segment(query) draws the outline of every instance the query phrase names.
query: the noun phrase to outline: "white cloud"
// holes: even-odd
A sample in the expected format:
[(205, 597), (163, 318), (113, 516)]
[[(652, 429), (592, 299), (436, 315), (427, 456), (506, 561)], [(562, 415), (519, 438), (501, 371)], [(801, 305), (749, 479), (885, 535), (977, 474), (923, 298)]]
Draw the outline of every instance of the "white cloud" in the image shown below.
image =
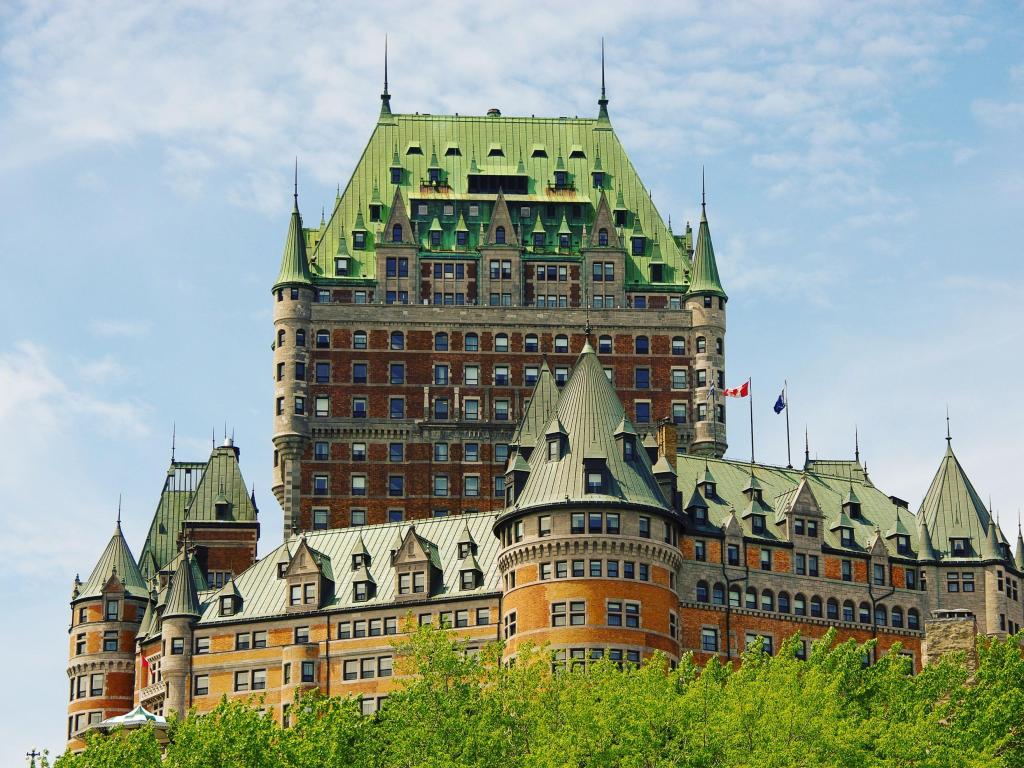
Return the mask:
[(93, 334), (103, 337), (140, 337), (149, 333), (149, 324), (145, 322), (119, 319), (96, 319), (89, 326)]
[(1024, 101), (1013, 101), (1001, 102), (985, 99), (975, 100), (971, 107), (972, 113), (985, 126), (993, 129), (1014, 131), (1019, 130), (1024, 130)]

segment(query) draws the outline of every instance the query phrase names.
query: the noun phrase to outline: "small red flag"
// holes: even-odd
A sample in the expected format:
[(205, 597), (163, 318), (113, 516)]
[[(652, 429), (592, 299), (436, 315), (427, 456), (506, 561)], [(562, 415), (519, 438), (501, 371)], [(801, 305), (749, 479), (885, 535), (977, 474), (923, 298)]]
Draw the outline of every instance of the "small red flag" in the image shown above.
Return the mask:
[(750, 382), (749, 380), (737, 388), (723, 389), (721, 394), (725, 397), (747, 397), (749, 394)]

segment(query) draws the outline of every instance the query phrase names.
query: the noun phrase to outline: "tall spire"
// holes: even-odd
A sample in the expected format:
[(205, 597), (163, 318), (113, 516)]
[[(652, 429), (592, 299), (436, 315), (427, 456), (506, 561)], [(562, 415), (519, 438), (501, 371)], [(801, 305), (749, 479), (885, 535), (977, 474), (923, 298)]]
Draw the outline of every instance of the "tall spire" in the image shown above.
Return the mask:
[(293, 209), (298, 212), (297, 198), (298, 194), (297, 187), (297, 155), (294, 162), (294, 171), (293, 194)]
[(948, 403), (946, 409), (946, 437), (947, 443), (951, 443), (950, 421)]
[(608, 100), (606, 94), (605, 64), (604, 43), (604, 39), (602, 36), (601, 43), (601, 88), (600, 97), (598, 101), (599, 109), (598, 122), (609, 123), (608, 104)]
[(175, 461), (176, 445), (176, 422), (172, 422), (172, 439), (171, 460), (172, 465)]
[(809, 465), (810, 461), (809, 454), (809, 437), (808, 428), (805, 424), (805, 469)]
[(117, 512), (116, 525), (117, 529), (120, 529), (121, 523), (121, 512), (122, 500), (122, 496), (119, 492), (118, 507)]
[(306, 242), (297, 200), (298, 195), (297, 184), (297, 158), (296, 156), (294, 170), (293, 195), (293, 208), (290, 220), (279, 274), (274, 286), (275, 291), (286, 284), (311, 284), (312, 278), (306, 252)]
[(858, 429), (855, 424), (855, 461), (859, 463), (860, 459), (859, 450), (859, 438)]
[(722, 286), (713, 249), (706, 212), (706, 195), (704, 181), (704, 173), (702, 167), (702, 211), (691, 269), (689, 290), (689, 294), (709, 294), (724, 299), (728, 298)]
[(392, 115), (390, 105), (390, 95), (388, 85), (388, 36), (385, 34), (384, 69), (384, 87), (381, 96), (381, 105), (380, 118), (389, 117)]

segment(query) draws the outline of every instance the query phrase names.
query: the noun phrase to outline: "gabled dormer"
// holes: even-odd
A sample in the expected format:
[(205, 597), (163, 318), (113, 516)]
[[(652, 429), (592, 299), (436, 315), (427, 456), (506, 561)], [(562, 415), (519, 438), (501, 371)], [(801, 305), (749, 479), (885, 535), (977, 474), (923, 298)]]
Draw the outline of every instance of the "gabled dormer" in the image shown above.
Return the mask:
[(701, 524), (707, 522), (708, 508), (707, 503), (700, 491), (701, 486), (699, 484), (695, 486), (684, 510), (694, 523)]
[(464, 524), (463, 529), (457, 542), (457, 546), (458, 558), (461, 560), (477, 553), (477, 544), (469, 528), (468, 524)]
[(226, 494), (223, 482), (221, 482), (219, 489), (214, 498), (213, 502), (215, 513), (216, 520), (226, 520), (230, 519), (231, 504)]
[(603, 190), (605, 179), (605, 174), (602, 165), (600, 151), (596, 153), (594, 164), (591, 171), (592, 181), (593, 188)]
[(855, 492), (851, 482), (842, 502), (842, 510), (850, 519), (862, 519), (861, 501)]
[(236, 615), (241, 611), (243, 604), (243, 599), (241, 594), (238, 590), (233, 578), (231, 578), (222, 588), (218, 594), (217, 598), (218, 602), (218, 612), (221, 617), (228, 617)]
[(630, 236), (631, 252), (632, 256), (642, 256), (646, 254), (647, 250), (647, 238), (644, 232), (641, 221), (639, 216), (635, 216), (633, 229)]
[(382, 219), (382, 215), (383, 207), (378, 185), (375, 179), (372, 188), (372, 192), (369, 205), (370, 221), (374, 223), (379, 223)]
[(385, 225), (382, 237), (383, 244), (397, 245), (413, 243), (413, 230), (400, 187), (396, 187), (388, 220)]
[(352, 246), (353, 250), (366, 250), (368, 246), (368, 231), (366, 228), (362, 210), (360, 206), (356, 216), (355, 223), (351, 232), (352, 238)]
[(717, 483), (706, 461), (705, 462), (704, 471), (698, 476), (697, 487), (701, 493), (706, 498), (717, 498)]
[(356, 571), (362, 567), (368, 568), (371, 564), (371, 555), (365, 544), (362, 534), (360, 533), (350, 555), (350, 566), (352, 571)]
[(397, 145), (395, 145), (391, 164), (389, 167), (390, 183), (397, 186), (403, 182), (403, 169), (398, 150)]
[(567, 451), (568, 447), (567, 433), (564, 427), (558, 418), (555, 418), (545, 432), (546, 448), (546, 457), (548, 461), (560, 461)]
[(610, 248), (618, 247), (619, 243), (616, 237), (616, 223), (605, 193), (602, 189), (597, 205), (592, 228), (590, 232), (590, 247)]
[(570, 249), (572, 242), (572, 233), (564, 213), (557, 233), (558, 241), (558, 248), (560, 253), (567, 253)]
[(519, 246), (519, 242), (504, 195), (500, 191), (496, 198), (490, 223), (485, 236), (485, 246)]
[(357, 603), (361, 602), (365, 602), (373, 598), (376, 594), (376, 583), (367, 565), (363, 563), (355, 569), (352, 582), (352, 601)]
[(748, 502), (763, 502), (763, 491), (762, 487), (752, 471), (742, 491), (747, 498)]
[(895, 519), (893, 526), (885, 532), (885, 539), (892, 541), (892, 546), (898, 556), (911, 556), (910, 539), (911, 541), (910, 532), (902, 518), (898, 508), (897, 507)]
[(571, 189), (573, 188), (571, 177), (567, 169), (562, 155), (560, 152), (556, 159), (556, 163), (553, 178), (552, 188), (556, 190)]
[(517, 447), (512, 451), (506, 471), (505, 481), (505, 502), (507, 507), (512, 507), (526, 483), (530, 470), (529, 463)]
[(460, 590), (466, 591), (475, 589), (481, 585), (483, 580), (482, 568), (476, 558), (477, 550), (477, 544), (466, 523), (457, 543), (457, 551), (460, 562), (459, 566)]
[(435, 187), (444, 185), (444, 172), (439, 163), (436, 151), (432, 149), (430, 163), (428, 166), (428, 176), (427, 180), (428, 184)]
[(601, 446), (591, 443), (584, 448), (583, 457), (585, 480), (584, 493), (589, 494), (611, 494), (611, 478), (608, 469), (608, 458)]
[(299, 541), (291, 557), (284, 574), (286, 585), (286, 611), (290, 613), (314, 611), (323, 605), (332, 594), (333, 584), (329, 558), (311, 548), (304, 535)]
[(436, 545), (417, 534), (414, 526), (410, 526), (403, 537), (400, 547), (392, 555), (392, 564), (396, 581), (396, 599), (400, 601), (423, 599), (432, 595), (440, 582), (441, 566)]
[(638, 436), (632, 423), (623, 417), (615, 431), (614, 436), (621, 455), (624, 461), (631, 462), (638, 460), (638, 451), (637, 440)]
[(855, 548), (856, 544), (854, 536), (854, 522), (846, 512), (844, 507), (836, 519), (830, 526), (830, 530), (836, 534), (839, 538), (839, 546), (846, 548)]

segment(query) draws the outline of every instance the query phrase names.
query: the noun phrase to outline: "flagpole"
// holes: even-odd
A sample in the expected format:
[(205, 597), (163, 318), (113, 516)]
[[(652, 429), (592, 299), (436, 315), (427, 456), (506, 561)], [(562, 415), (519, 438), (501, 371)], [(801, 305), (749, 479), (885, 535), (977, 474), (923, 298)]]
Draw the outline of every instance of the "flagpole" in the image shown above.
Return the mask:
[(791, 456), (790, 431), (789, 414), (788, 385), (788, 381), (784, 380), (784, 390), (785, 396), (784, 400), (786, 420), (787, 452), (787, 468), (792, 469)]
[(752, 377), (748, 379), (748, 396), (750, 411), (750, 429), (751, 451), (751, 464), (755, 464), (754, 437), (754, 428), (752, 399)]

